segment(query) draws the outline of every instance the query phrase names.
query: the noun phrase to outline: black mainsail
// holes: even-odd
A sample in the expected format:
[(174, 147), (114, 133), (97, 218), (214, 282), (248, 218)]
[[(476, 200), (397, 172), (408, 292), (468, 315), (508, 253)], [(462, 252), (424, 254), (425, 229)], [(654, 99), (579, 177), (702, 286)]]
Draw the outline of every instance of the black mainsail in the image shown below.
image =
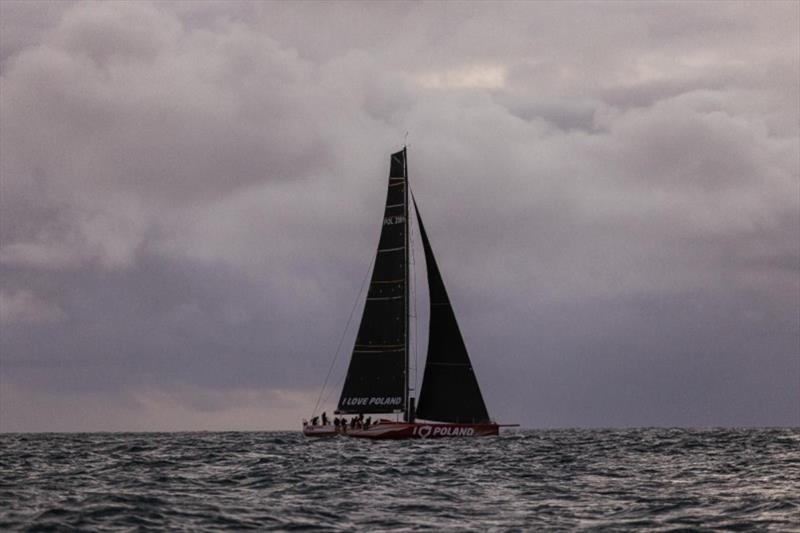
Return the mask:
[(388, 190), (381, 235), (365, 306), (337, 411), (341, 413), (383, 413), (406, 409), (408, 394), (408, 326), (407, 321), (408, 279), (408, 184), (406, 166), (406, 153), (405, 148), (391, 156)]
[(422, 385), (417, 410), (417, 416), (424, 419), (455, 423), (489, 423), (489, 416), (449, 299), (418, 209), (414, 200), (414, 206), (425, 254), (430, 300), (430, 317), (428, 350)]

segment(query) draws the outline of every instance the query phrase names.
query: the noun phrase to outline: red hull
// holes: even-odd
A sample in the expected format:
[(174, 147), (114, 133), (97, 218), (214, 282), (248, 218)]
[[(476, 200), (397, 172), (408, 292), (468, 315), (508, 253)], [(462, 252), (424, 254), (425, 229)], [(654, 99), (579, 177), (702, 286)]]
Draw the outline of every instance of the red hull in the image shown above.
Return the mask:
[(439, 423), (412, 423), (381, 421), (365, 429), (357, 429), (349, 430), (344, 434), (350, 437), (374, 439), (423, 439), (457, 437), (468, 437), (495, 436), (499, 434), (499, 424), (461, 424)]

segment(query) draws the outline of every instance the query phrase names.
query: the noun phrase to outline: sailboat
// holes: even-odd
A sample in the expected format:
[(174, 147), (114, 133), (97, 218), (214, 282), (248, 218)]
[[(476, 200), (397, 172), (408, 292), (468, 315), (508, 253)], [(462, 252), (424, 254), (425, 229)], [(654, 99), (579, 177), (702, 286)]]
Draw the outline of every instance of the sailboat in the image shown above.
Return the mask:
[[(363, 313), (336, 413), (358, 415), (362, 421), (364, 414), (395, 414), (395, 420), (384, 418), (369, 426), (362, 423), (336, 426), (325, 422), (321, 425), (304, 423), (304, 434), (308, 436), (344, 435), (357, 438), (391, 439), (490, 436), (498, 435), (500, 427), (514, 425), (494, 423), (490, 418), (418, 208), (409, 187), (406, 147), (390, 156), (390, 168), (383, 224)], [(424, 250), (430, 304), (428, 349), (418, 401), (414, 398), (410, 376), (409, 309), (410, 249), (409, 212), (412, 205)]]

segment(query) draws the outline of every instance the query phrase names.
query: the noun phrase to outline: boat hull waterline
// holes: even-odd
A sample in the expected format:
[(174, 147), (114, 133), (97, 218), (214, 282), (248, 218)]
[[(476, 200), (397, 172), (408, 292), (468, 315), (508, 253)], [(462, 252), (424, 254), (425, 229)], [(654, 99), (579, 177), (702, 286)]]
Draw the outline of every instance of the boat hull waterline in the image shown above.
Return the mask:
[(469, 424), (401, 422), (382, 421), (364, 429), (349, 428), (344, 431), (338, 430), (334, 425), (320, 426), (307, 426), (302, 430), (306, 436), (327, 437), (339, 435), (350, 437), (381, 440), (416, 439), (427, 439), (457, 437), (469, 437), (498, 436), (500, 424)]

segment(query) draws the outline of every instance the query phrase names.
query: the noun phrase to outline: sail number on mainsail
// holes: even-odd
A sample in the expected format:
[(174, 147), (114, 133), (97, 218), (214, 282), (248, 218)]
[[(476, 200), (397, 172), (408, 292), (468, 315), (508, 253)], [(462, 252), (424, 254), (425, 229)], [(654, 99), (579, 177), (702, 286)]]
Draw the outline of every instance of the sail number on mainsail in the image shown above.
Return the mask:
[(406, 220), (404, 216), (400, 215), (401, 216), (388, 216), (384, 218), (383, 223), (384, 226), (392, 225), (402, 223)]

